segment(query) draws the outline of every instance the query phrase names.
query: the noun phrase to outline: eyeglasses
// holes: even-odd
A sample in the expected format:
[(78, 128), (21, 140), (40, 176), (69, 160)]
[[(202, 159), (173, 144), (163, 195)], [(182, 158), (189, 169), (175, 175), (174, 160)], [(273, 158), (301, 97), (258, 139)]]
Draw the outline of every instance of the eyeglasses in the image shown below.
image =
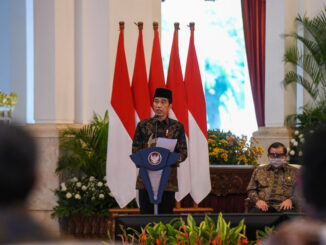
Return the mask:
[(277, 158), (287, 155), (284, 153), (269, 153), (268, 155), (273, 158)]

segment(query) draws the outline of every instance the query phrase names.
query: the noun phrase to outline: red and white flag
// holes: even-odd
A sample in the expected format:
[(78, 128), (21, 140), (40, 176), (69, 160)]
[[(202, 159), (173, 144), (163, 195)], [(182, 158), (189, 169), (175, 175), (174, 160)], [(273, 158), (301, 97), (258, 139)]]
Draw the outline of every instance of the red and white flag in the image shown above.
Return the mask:
[[(175, 28), (172, 46), (170, 55), (170, 59), (167, 78), (167, 82), (166, 87), (172, 91), (172, 109), (170, 112), (170, 117), (176, 119), (184, 125), (185, 132), (188, 139), (188, 115), (187, 100), (185, 88), (183, 80), (182, 72), (179, 54), (178, 41), (178, 37), (179, 23), (175, 23)], [(177, 174), (179, 191), (175, 195), (177, 201), (181, 200), (189, 193), (191, 189), (190, 178), (190, 174), (189, 157), (183, 162), (182, 162), (178, 168), (178, 172)]]
[(132, 142), (135, 129), (135, 118), (133, 101), (125, 54), (123, 37), (124, 23), (120, 21), (120, 32), (114, 74), (111, 101), (109, 108), (109, 128), (108, 143), (107, 158), (106, 173), (108, 185), (111, 191), (120, 207), (124, 207), (135, 198), (136, 194), (135, 186), (137, 174), (135, 165), (130, 158)]
[(142, 32), (143, 28), (143, 23), (139, 22), (137, 25), (139, 30), (139, 34), (135, 61), (133, 74), (132, 85), (132, 90), (133, 100), (136, 111), (136, 124), (140, 120), (146, 119), (151, 117), (151, 107), (149, 89), (147, 80), (147, 76), (145, 58), (143, 44), (143, 36)]
[(209, 159), (207, 135), (206, 106), (200, 72), (195, 48), (194, 41), (194, 23), (190, 23), (190, 27), (191, 33), (189, 45), (185, 76), (185, 86), (188, 100), (189, 120), (189, 135), (188, 154), (190, 161), (191, 183), (191, 191), (190, 193), (194, 201), (198, 204), (211, 192), (211, 185), (209, 169)]
[(151, 105), (153, 105), (153, 101), (156, 88), (165, 88), (165, 83), (163, 65), (160, 46), (158, 27), (158, 22), (153, 22), (154, 36), (152, 51), (151, 61), (149, 75), (149, 85), (150, 97)]

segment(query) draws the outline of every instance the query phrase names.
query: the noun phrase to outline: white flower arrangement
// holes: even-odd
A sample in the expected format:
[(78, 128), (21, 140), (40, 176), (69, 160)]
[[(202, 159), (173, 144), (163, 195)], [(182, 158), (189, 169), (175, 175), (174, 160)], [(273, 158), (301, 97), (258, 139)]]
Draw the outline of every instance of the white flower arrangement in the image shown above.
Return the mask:
[(288, 148), (289, 156), (289, 163), (296, 164), (302, 164), (302, 149), (304, 141), (304, 134), (298, 130), (295, 130), (292, 139), (290, 139), (290, 147)]
[(60, 218), (74, 214), (81, 213), (87, 216), (92, 214), (103, 215), (109, 215), (108, 210), (111, 208), (118, 208), (118, 205), (115, 200), (106, 183), (106, 180), (99, 180), (92, 176), (90, 177), (84, 177), (80, 178), (74, 177), (65, 182), (62, 182), (59, 187), (59, 188), (54, 191), (56, 196), (58, 197), (57, 205), (53, 209), (52, 216), (57, 216)]

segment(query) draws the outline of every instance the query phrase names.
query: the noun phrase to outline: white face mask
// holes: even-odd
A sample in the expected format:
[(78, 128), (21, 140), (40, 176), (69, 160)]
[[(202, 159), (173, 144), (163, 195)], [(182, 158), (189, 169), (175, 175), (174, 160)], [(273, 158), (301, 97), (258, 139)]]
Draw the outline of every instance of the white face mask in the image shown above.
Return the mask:
[(270, 162), (273, 167), (277, 168), (281, 166), (285, 161), (284, 159), (280, 158), (270, 158)]

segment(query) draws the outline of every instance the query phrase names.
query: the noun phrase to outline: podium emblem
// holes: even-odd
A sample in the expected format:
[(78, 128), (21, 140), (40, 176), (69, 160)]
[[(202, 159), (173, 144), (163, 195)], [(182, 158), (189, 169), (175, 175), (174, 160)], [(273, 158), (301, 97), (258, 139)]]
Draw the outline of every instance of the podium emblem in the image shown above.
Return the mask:
[(151, 152), (148, 156), (148, 161), (151, 165), (156, 166), (154, 165), (159, 165), (161, 163), (162, 159), (162, 155), (158, 152), (154, 151), (155, 152)]
[(142, 179), (144, 183), (148, 193), (151, 204), (157, 204), (161, 203), (162, 199), (163, 192), (168, 181), (171, 171), (171, 165), (175, 164), (179, 157), (180, 153), (171, 152), (167, 149), (160, 147), (149, 147), (141, 150), (131, 155), (130, 156), (134, 163), (140, 167), (139, 172)]

